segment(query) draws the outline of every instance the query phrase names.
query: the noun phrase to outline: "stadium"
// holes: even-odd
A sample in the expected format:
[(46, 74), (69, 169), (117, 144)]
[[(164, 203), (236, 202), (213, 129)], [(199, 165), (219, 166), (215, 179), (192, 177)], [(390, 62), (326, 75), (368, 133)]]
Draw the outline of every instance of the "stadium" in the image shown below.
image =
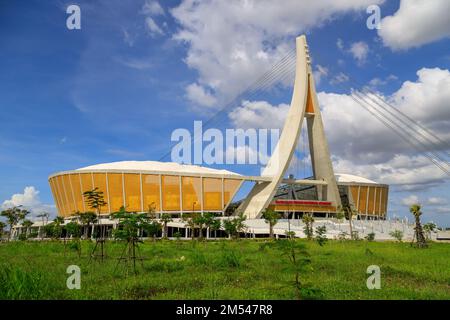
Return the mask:
[[(280, 138), (267, 165), (259, 176), (246, 176), (229, 171), (171, 162), (141, 161), (124, 161), (94, 165), (70, 171), (59, 172), (50, 176), (49, 181), (59, 215), (69, 219), (81, 212), (94, 211), (88, 208), (82, 194), (95, 188), (103, 192), (106, 203), (100, 210), (104, 224), (115, 224), (108, 217), (122, 207), (131, 212), (154, 212), (158, 217), (162, 214), (169, 214), (175, 218), (181, 218), (186, 213), (198, 213), (211, 212), (218, 216), (225, 216), (243, 214), (250, 220), (260, 220), (264, 211), (269, 208), (281, 213), (287, 218), (299, 218), (306, 213), (317, 217), (334, 218), (340, 212), (351, 210), (353, 219), (366, 220), (386, 220), (389, 187), (370, 180), (350, 174), (336, 174), (333, 168), (316, 93), (306, 38), (302, 35), (296, 39), (296, 73), (291, 103)], [(313, 176), (297, 180), (288, 172), (304, 121), (306, 123)], [(244, 182), (253, 183), (253, 187), (243, 199), (234, 199)]]
[[(343, 212), (348, 219), (350, 211), (353, 220), (386, 220), (389, 187), (365, 178), (349, 174), (338, 174), (334, 172), (316, 93), (308, 48), (305, 36), (301, 36), (296, 39), (296, 52), (295, 79), (291, 103), (279, 140), (267, 164), (259, 176), (247, 176), (226, 170), (221, 170), (200, 166), (168, 162), (146, 161), (126, 161), (98, 164), (74, 170), (55, 173), (49, 177), (49, 183), (59, 215), (68, 221), (76, 217), (80, 212), (96, 211), (88, 207), (82, 194), (95, 188), (103, 192), (106, 204), (100, 208), (99, 223), (114, 229), (117, 222), (110, 219), (110, 215), (123, 207), (130, 212), (153, 212), (158, 218), (163, 214), (168, 214), (174, 218), (169, 226), (183, 232), (187, 237), (188, 229), (182, 219), (183, 214), (194, 213), (202, 214), (206, 212), (222, 217), (240, 214), (247, 216), (247, 226), (255, 233), (267, 233), (267, 225), (261, 225), (262, 217), (265, 210), (270, 209), (280, 213), (282, 217), (287, 218), (288, 226), (284, 229), (290, 229), (290, 219), (300, 219), (305, 213), (320, 218), (339, 218)], [(309, 151), (313, 176), (297, 179), (288, 172), (304, 123), (308, 133)], [(254, 184), (246, 196), (240, 199), (234, 199), (245, 182)], [(281, 230), (279, 234), (284, 234), (286, 230)]]
[[(96, 165), (51, 175), (49, 181), (60, 217), (69, 217), (80, 212), (89, 211), (83, 198), (83, 193), (96, 188), (104, 192), (104, 197), (107, 204), (101, 208), (101, 213), (107, 215), (118, 211), (122, 206), (132, 212), (144, 212), (153, 211), (158, 214), (168, 213), (176, 217), (182, 217), (183, 213), (202, 212), (213, 212), (221, 216), (228, 215), (230, 206), (237, 208), (243, 201), (232, 201), (244, 181), (265, 182), (263, 177), (245, 176), (225, 170), (219, 170), (198, 166), (148, 161), (123, 161)], [(300, 184), (294, 179), (290, 177), (283, 180), (268, 206), (276, 211), (295, 218), (309, 212), (318, 217), (332, 217), (338, 209), (334, 203), (317, 198), (322, 185), (308, 185), (308, 178)], [(358, 219), (385, 219), (386, 215), (388, 195), (388, 187), (364, 178), (347, 174), (335, 174), (341, 202), (354, 208)]]

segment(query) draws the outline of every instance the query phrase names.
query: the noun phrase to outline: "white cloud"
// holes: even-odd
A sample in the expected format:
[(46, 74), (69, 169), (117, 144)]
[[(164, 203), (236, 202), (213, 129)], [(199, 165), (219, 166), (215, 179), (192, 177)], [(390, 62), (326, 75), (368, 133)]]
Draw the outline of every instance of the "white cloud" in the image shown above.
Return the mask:
[(347, 82), (349, 79), (349, 77), (345, 74), (341, 72), (340, 73), (333, 77), (330, 81), (331, 84), (337, 84)]
[(336, 47), (337, 45), (338, 49), (343, 50), (344, 48), (344, 44), (342, 39), (340, 38), (338, 38), (336, 43)]
[(434, 205), (443, 205), (448, 203), (448, 201), (446, 199), (438, 197), (431, 197), (427, 199), (427, 204)]
[(447, 134), (450, 126), (450, 110), (448, 103), (450, 100), (450, 74), (449, 70), (437, 68), (423, 68), (417, 71), (418, 80), (415, 82), (408, 81), (404, 82), (399, 90), (393, 95), (392, 100), (395, 105), (414, 119), (433, 125), (438, 125), (445, 128), (444, 132), (448, 135), (444, 139), (450, 138), (450, 135)]
[(122, 28), (123, 41), (129, 46), (132, 47), (134, 44), (135, 39), (134, 38), (125, 28)]
[(160, 15), (164, 15), (165, 13), (164, 9), (161, 6), (158, 2), (159, 1), (150, 0), (145, 2), (142, 8), (142, 13), (149, 15), (155, 16)]
[(420, 203), (418, 196), (414, 195), (411, 195), (402, 199), (401, 200), (401, 204), (407, 206), (411, 206), (411, 205)]
[(277, 128), (281, 129), (283, 125), (286, 114), (288, 113), (289, 105), (285, 104), (281, 104), (274, 106), (265, 101), (243, 101), (242, 106), (235, 109), (228, 115), (235, 127), (244, 129), (253, 128), (267, 128), (265, 129)]
[(439, 213), (450, 213), (450, 207), (447, 207), (444, 206), (436, 208), (436, 211)]
[(450, 7), (450, 1), (446, 0), (435, 0), (431, 1), (417, 0), (401, 0), (399, 10), (392, 16), (387, 16), (381, 20), (381, 29), (378, 30), (378, 34), (382, 39), (384, 44), (394, 50), (407, 49), (413, 47), (417, 47), (441, 39), (450, 37), (450, 21), (449, 17)]
[(330, 1), (326, 0), (317, 0), (313, 2), (301, 2), (294, 0), (285, 0), (282, 5), (275, 1), (263, 0), (253, 1), (185, 0), (178, 6), (170, 11), (180, 27), (179, 31), (174, 35), (174, 39), (188, 45), (187, 55), (185, 59), (187, 65), (199, 72), (198, 84), (210, 89), (220, 100), (229, 99), (255, 80), (261, 73), (280, 59), (294, 46), (293, 38), (301, 33), (329, 22), (342, 14), (352, 11), (361, 11), (366, 9), (368, 5), (384, 2), (380, 0)]
[(42, 203), (39, 197), (39, 191), (33, 186), (28, 186), (24, 188), (24, 193), (13, 194), (10, 199), (3, 202), (1, 206), (2, 210), (16, 206), (23, 206), (24, 209), (30, 210), (31, 214), (27, 218), (32, 220), (36, 219), (36, 215), (45, 211), (49, 213), (54, 217), (56, 214), (55, 205), (46, 204)]
[(349, 51), (353, 56), (356, 60), (359, 65), (360, 65), (364, 64), (367, 58), (367, 56), (369, 52), (369, 48), (368, 44), (363, 41), (358, 41), (360, 42), (355, 42), (350, 45)]
[(322, 77), (326, 77), (328, 74), (328, 69), (325, 67), (318, 64), (313, 72), (314, 78), (317, 86), (318, 85), (319, 85), (321, 81)]
[(186, 87), (186, 95), (188, 99), (192, 102), (201, 106), (205, 106), (210, 107), (214, 106), (217, 102), (216, 98), (210, 93), (206, 91), (206, 89), (202, 86), (196, 83), (192, 83)]
[(157, 24), (153, 18), (149, 17), (148, 16), (145, 20), (148, 31), (149, 31), (151, 36), (156, 36), (165, 34), (164, 33), (164, 32)]
[(375, 88), (379, 86), (383, 86), (387, 84), (392, 81), (398, 80), (398, 77), (392, 74), (390, 74), (390, 75), (383, 79), (377, 77), (370, 80), (368, 85), (372, 88)]

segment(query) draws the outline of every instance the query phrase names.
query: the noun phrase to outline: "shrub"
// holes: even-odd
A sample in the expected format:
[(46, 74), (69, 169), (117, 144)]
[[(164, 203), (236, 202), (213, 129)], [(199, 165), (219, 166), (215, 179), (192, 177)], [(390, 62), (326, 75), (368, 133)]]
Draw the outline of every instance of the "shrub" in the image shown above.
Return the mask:
[(225, 267), (239, 268), (241, 264), (241, 259), (240, 257), (235, 251), (231, 250), (224, 250), (220, 258), (219, 263), (220, 266)]
[(352, 237), (350, 237), (354, 240), (360, 240), (359, 233), (358, 231), (352, 231)]
[(402, 242), (403, 236), (403, 232), (399, 230), (394, 230), (389, 233), (390, 236), (396, 239), (400, 242)]
[(348, 238), (348, 233), (346, 232), (341, 232), (340, 234), (339, 232), (338, 239), (342, 241), (342, 240), (346, 240), (347, 236)]
[(371, 232), (372, 233), (367, 234), (365, 238), (367, 241), (374, 241), (375, 239), (375, 233)]
[(326, 231), (326, 226), (319, 226), (317, 227), (316, 228), (316, 240), (320, 246), (323, 246), (328, 240), (326, 236), (327, 229)]

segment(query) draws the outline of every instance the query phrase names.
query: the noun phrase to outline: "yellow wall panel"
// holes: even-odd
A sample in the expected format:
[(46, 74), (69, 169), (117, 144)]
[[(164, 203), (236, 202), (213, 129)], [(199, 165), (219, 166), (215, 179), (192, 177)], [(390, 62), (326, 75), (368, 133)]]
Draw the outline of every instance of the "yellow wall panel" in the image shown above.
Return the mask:
[(183, 207), (183, 211), (196, 211), (201, 210), (201, 177), (182, 177), (182, 185)]
[(369, 200), (367, 205), (368, 207), (368, 214), (374, 214), (375, 202), (375, 188), (371, 186), (370, 188), (369, 186)]
[(358, 186), (349, 186), (349, 187), (353, 202), (353, 204), (357, 211), (359, 212), (358, 201)]
[(241, 180), (231, 179), (224, 179), (224, 201), (223, 208), (225, 208), (229, 203), (232, 199), (233, 195), (235, 194), (241, 183)]
[(79, 174), (70, 174), (69, 177), (70, 177), (70, 181), (72, 188), (74, 198), (75, 206), (76, 211), (83, 212), (84, 210), (84, 200), (82, 194), (80, 182), (80, 178)]
[(161, 211), (160, 198), (160, 183), (158, 175), (142, 175), (142, 186), (144, 205), (144, 211), (148, 211), (149, 207), (156, 211)]
[(180, 180), (179, 176), (162, 176), (162, 189), (163, 211), (180, 211)]
[(55, 178), (55, 182), (58, 192), (60, 196), (61, 203), (62, 215), (64, 216), (68, 215), (69, 211), (67, 207), (67, 202), (63, 186), (62, 180), (62, 176), (58, 176), (56, 177)]
[(124, 206), (123, 192), (122, 181), (122, 174), (120, 173), (108, 173), (108, 186), (110, 206), (111, 213), (119, 211), (122, 206)]
[(126, 210), (133, 212), (142, 212), (141, 203), (141, 199), (140, 174), (132, 174), (124, 173), (125, 195)]
[(366, 212), (367, 202), (367, 197), (368, 187), (366, 186), (361, 186), (360, 189), (359, 209), (359, 212), (363, 214), (367, 213)]
[[(100, 213), (107, 213), (109, 212), (108, 199), (107, 187), (106, 180), (106, 173), (93, 173), (92, 175), (94, 182), (94, 188), (98, 188), (98, 190), (96, 191), (103, 192), (103, 196), (104, 200), (107, 204), (101, 207), (100, 209)], [(91, 208), (88, 210), (92, 210)]]
[(223, 209), (222, 200), (222, 179), (214, 178), (203, 178), (203, 201), (204, 203), (203, 208), (205, 211), (210, 210), (218, 211)]
[(55, 178), (51, 178), (50, 180), (49, 178), (49, 183), (55, 203), (56, 207), (57, 207), (58, 215), (62, 216), (61, 204), (60, 201), (58, 193), (57, 193), (58, 191), (55, 184)]

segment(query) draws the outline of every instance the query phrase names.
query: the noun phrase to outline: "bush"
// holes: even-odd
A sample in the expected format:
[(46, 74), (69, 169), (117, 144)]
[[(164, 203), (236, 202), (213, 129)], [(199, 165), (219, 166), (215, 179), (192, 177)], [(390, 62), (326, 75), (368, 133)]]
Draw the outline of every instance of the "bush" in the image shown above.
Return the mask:
[(192, 264), (197, 265), (205, 265), (207, 264), (207, 260), (203, 252), (197, 250), (193, 252), (192, 259)]
[(219, 263), (220, 266), (225, 267), (239, 268), (241, 264), (240, 258), (241, 257), (234, 252), (236, 251), (230, 250), (224, 250), (220, 258)]
[(368, 234), (367, 235), (365, 238), (367, 241), (374, 241), (375, 239), (375, 233), (372, 232)]
[(358, 231), (352, 231), (352, 237), (350, 237), (354, 240), (360, 240), (359, 233)]
[(403, 236), (403, 232), (399, 230), (394, 230), (389, 233), (390, 236), (396, 239), (400, 242), (402, 242)]
[(21, 233), (18, 237), (18, 240), (21, 241), (26, 241), (27, 239), (27, 235), (25, 233)]
[(326, 226), (319, 226), (317, 227), (316, 228), (316, 240), (320, 246), (323, 246), (328, 240), (326, 236), (327, 229), (326, 231)]
[(340, 234), (339, 232), (338, 239), (342, 241), (342, 240), (346, 240), (347, 236), (348, 238), (348, 233), (346, 232), (341, 232)]

